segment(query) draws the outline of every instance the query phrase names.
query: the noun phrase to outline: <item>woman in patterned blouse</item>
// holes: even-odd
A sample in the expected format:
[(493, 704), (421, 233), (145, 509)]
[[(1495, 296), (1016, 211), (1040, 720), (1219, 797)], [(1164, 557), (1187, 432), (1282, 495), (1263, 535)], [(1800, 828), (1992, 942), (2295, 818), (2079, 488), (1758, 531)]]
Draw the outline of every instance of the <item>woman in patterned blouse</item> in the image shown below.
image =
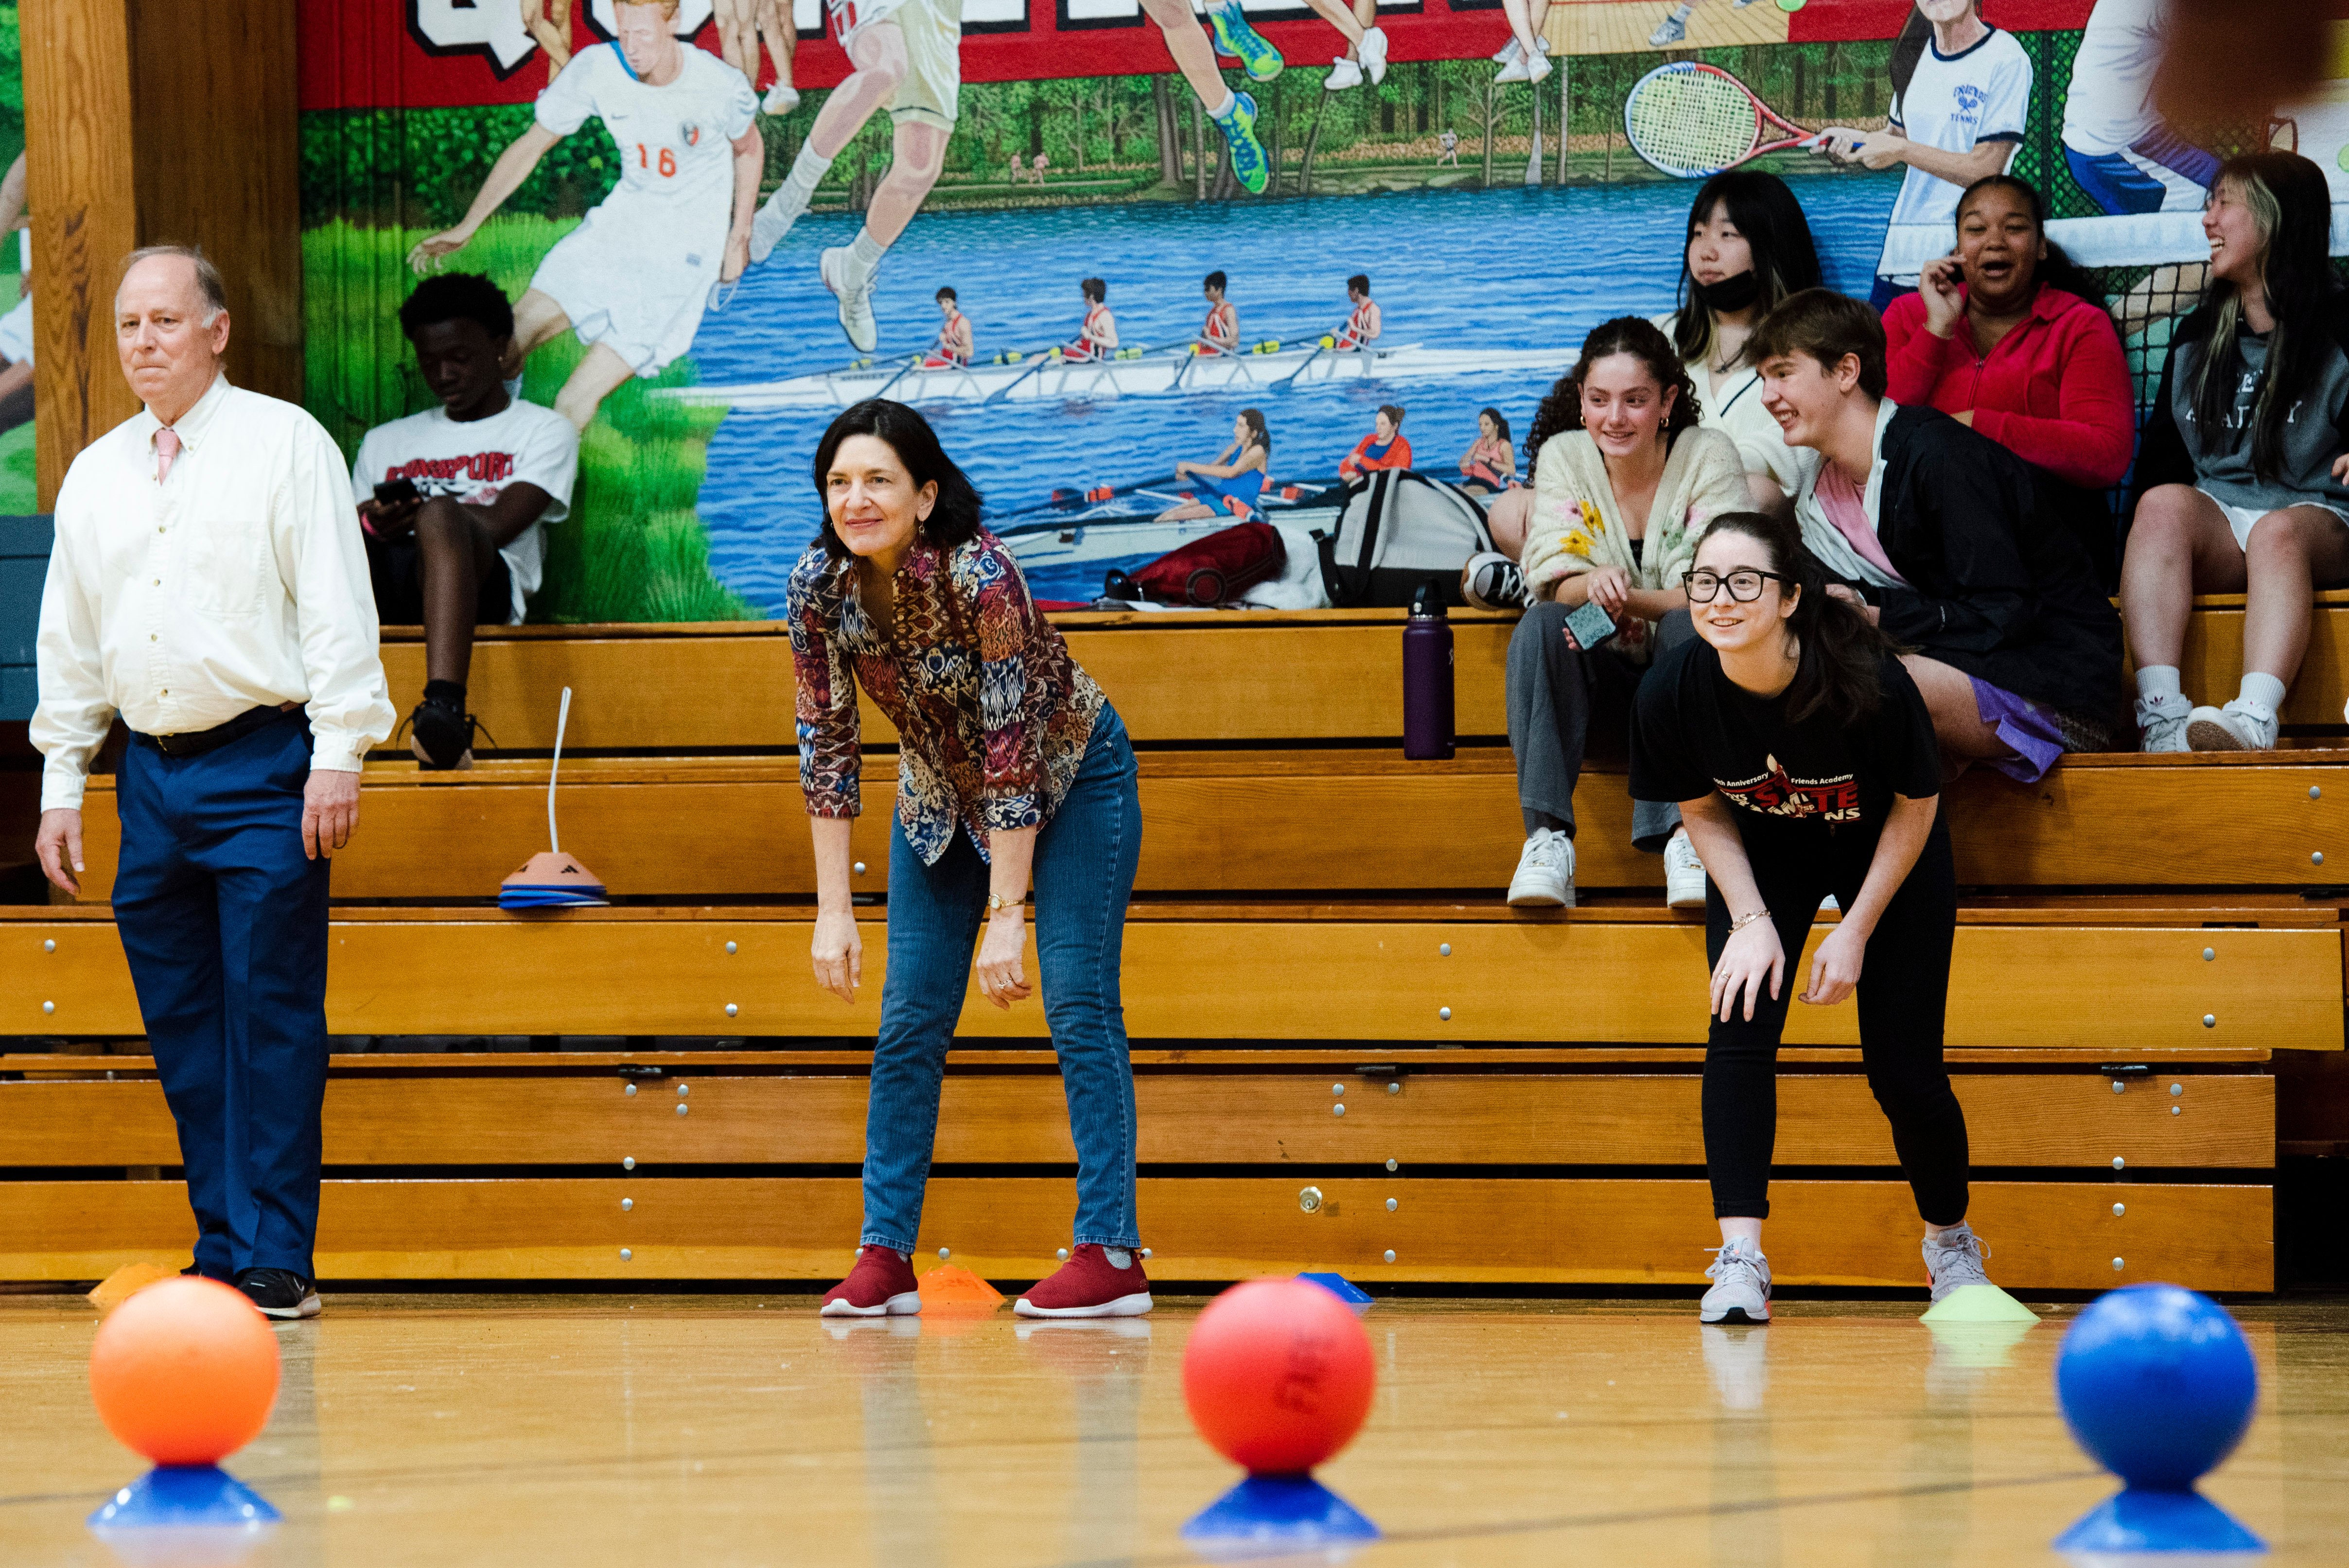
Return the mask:
[(999, 1008), (1026, 999), (1024, 900), (1033, 871), (1043, 1006), (1065, 1082), (1080, 1173), (1073, 1250), (1061, 1268), (1016, 1303), (1023, 1316), (1138, 1316), (1153, 1305), (1136, 1251), (1134, 1098), (1118, 985), (1123, 921), (1136, 871), (1141, 829), (1134, 758), (1120, 718), (1034, 604), (1009, 550), (980, 523), (980, 497), (915, 409), (873, 399), (843, 411), (821, 440), (812, 469), (826, 521), (789, 579), (788, 619), (798, 683), (796, 713), (802, 779), (813, 836), (819, 904), (812, 953), (816, 983), (852, 1004), (861, 981), (861, 944), (851, 903), (851, 820), (859, 811), (859, 686), (898, 730), (898, 778), (890, 854), (888, 955), (868, 1107), (864, 1232), (854, 1269), (823, 1304), (825, 1315), (875, 1316), (920, 1311), (911, 1263), (935, 1136), (945, 1057), (962, 1006), (976, 938), (978, 988)]

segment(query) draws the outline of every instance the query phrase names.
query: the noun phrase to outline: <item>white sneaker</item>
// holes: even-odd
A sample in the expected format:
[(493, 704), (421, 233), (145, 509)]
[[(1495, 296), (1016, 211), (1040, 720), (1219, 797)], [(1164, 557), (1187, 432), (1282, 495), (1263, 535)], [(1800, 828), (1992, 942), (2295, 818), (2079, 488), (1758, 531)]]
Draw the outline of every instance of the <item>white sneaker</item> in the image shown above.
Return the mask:
[(1505, 44), (1501, 49), (1494, 53), (1491, 57), (1495, 63), (1505, 66), (1514, 63), (1519, 58), (1522, 52), (1519, 45), (1513, 35)]
[(1967, 1224), (1962, 1223), (1944, 1231), (1939, 1242), (1929, 1233), (1922, 1243), (1922, 1255), (1929, 1272), (1932, 1302), (1937, 1304), (1965, 1284), (1990, 1284), (1984, 1265), (1990, 1251)]
[(1523, 577), (1519, 564), (1498, 552), (1484, 552), (1471, 557), (1462, 572), (1462, 593), (1469, 607), (1490, 610), (1516, 608), (1523, 603)]
[(1701, 909), (1705, 906), (1707, 878), (1700, 858), (1686, 831), (1675, 831), (1668, 840), (1663, 851), (1666, 878), (1667, 906), (1672, 909)]
[(869, 302), (873, 280), (870, 276), (854, 283), (847, 281), (850, 259), (848, 246), (825, 249), (820, 255), (820, 274), (826, 287), (839, 299), (837, 317), (846, 337), (860, 353), (872, 353), (877, 343), (877, 325)]
[(1335, 92), (1348, 90), (1359, 87), (1365, 80), (1362, 69), (1357, 62), (1340, 56), (1333, 60), (1331, 67), (1323, 84), (1326, 91)]
[(787, 179), (766, 201), (754, 216), (749, 253), (750, 262), (755, 264), (765, 261), (807, 209), (810, 197), (800, 193), (794, 182)]
[(1361, 68), (1367, 71), (1371, 82), (1375, 85), (1382, 82), (1388, 68), (1388, 38), (1381, 28), (1374, 26), (1366, 29), (1358, 51)]
[(1649, 36), (1648, 44), (1651, 48), (1661, 48), (1684, 41), (1686, 35), (1686, 23), (1684, 18), (1676, 11), (1667, 16)]
[(1575, 859), (1573, 840), (1568, 834), (1546, 828), (1537, 830), (1526, 842), (1506, 901), (1515, 907), (1575, 907), (1575, 893), (1573, 883)]
[(2187, 748), (2196, 751), (2246, 750), (2261, 751), (2274, 749), (2279, 721), (2272, 712), (2240, 697), (2219, 708), (2199, 706), (2191, 710), (2186, 725)]
[(1754, 1242), (1741, 1237), (1714, 1250), (1716, 1260), (1704, 1273), (1715, 1282), (1701, 1301), (1701, 1323), (1728, 1323), (1766, 1324), (1770, 1320), (1769, 1305), (1771, 1281), (1767, 1261)]
[(2169, 696), (2155, 701), (2140, 696), (2135, 702), (2135, 717), (2142, 736), (2141, 751), (2147, 753), (2186, 752), (2191, 749), (2187, 741), (2187, 729), (2192, 707), (2182, 696)]
[(1528, 61), (1521, 56), (1497, 72), (1494, 79), (1496, 84), (1522, 82), (1536, 84), (1542, 82), (1555, 69), (1546, 48)]
[(794, 88), (785, 81), (778, 80), (768, 89), (761, 101), (761, 110), (770, 116), (778, 117), (787, 116), (797, 109), (801, 102), (801, 96)]

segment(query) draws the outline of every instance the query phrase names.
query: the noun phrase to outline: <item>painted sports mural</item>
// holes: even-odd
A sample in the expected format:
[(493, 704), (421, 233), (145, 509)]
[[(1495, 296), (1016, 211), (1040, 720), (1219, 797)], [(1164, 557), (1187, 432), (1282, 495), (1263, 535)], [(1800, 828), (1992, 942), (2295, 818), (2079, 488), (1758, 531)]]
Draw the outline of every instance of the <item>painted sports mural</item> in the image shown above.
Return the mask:
[[(1240, 515), (1326, 490), (1349, 459), (1405, 440), (1420, 469), (1455, 477), (1493, 464), (1593, 325), (1676, 305), (1692, 202), (1702, 176), (1741, 164), (1781, 175), (1806, 211), (1829, 285), (1882, 301), (1947, 251), (1969, 159), (2002, 161), (2044, 193), (2055, 238), (2105, 285), (2141, 377), (2201, 284), (2199, 208), (2219, 157), (2274, 140), (2315, 157), (2349, 201), (2349, 89), (2195, 144), (2158, 123), (2147, 98), (2166, 0), (307, 0), (304, 11), (303, 188), (310, 406), (353, 453), (369, 430), (436, 402), (398, 313), (421, 277), (481, 273), (512, 304), (519, 394), (579, 432), (576, 484), (514, 594), (533, 621), (767, 618), (818, 518), (807, 463), (838, 407), (876, 394), (920, 405), (974, 477), (1040, 595), (1090, 602), (1105, 578)], [(1270, 449), (1268, 482), (1235, 499), (1187, 469), (1260, 438)], [(449, 451), (431, 462), (513, 469), (524, 453)], [(523, 421), (543, 449), (562, 444), (542, 416)]]

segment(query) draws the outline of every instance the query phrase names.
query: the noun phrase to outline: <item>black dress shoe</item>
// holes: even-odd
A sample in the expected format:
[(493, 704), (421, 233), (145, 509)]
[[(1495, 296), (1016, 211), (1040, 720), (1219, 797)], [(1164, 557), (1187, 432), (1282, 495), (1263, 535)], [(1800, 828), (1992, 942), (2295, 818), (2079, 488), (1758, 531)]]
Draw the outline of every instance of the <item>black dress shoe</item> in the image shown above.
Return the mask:
[(312, 1283), (291, 1272), (280, 1269), (256, 1268), (244, 1271), (237, 1277), (236, 1285), (264, 1315), (275, 1319), (298, 1319), (316, 1316), (323, 1306)]

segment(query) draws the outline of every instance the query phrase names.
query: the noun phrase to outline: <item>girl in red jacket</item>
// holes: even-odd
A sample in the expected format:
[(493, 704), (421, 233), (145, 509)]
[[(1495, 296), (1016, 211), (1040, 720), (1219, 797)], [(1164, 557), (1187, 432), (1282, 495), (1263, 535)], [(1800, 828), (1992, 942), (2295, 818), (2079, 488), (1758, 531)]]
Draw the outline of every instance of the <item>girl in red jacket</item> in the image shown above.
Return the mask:
[(2023, 458), (2072, 492), (2057, 499), (2085, 545), (2099, 579), (2108, 589), (2116, 580), (2118, 536), (2103, 491), (2117, 484), (2129, 468), (2135, 438), (2134, 390), (2116, 330), (2096, 289), (2045, 235), (2044, 204), (2029, 182), (1999, 173), (1969, 185), (1958, 205), (1956, 253), (1924, 267), (1918, 294), (1897, 300), (1885, 311), (1889, 400), (1901, 405), (1929, 405), (1957, 418)]

